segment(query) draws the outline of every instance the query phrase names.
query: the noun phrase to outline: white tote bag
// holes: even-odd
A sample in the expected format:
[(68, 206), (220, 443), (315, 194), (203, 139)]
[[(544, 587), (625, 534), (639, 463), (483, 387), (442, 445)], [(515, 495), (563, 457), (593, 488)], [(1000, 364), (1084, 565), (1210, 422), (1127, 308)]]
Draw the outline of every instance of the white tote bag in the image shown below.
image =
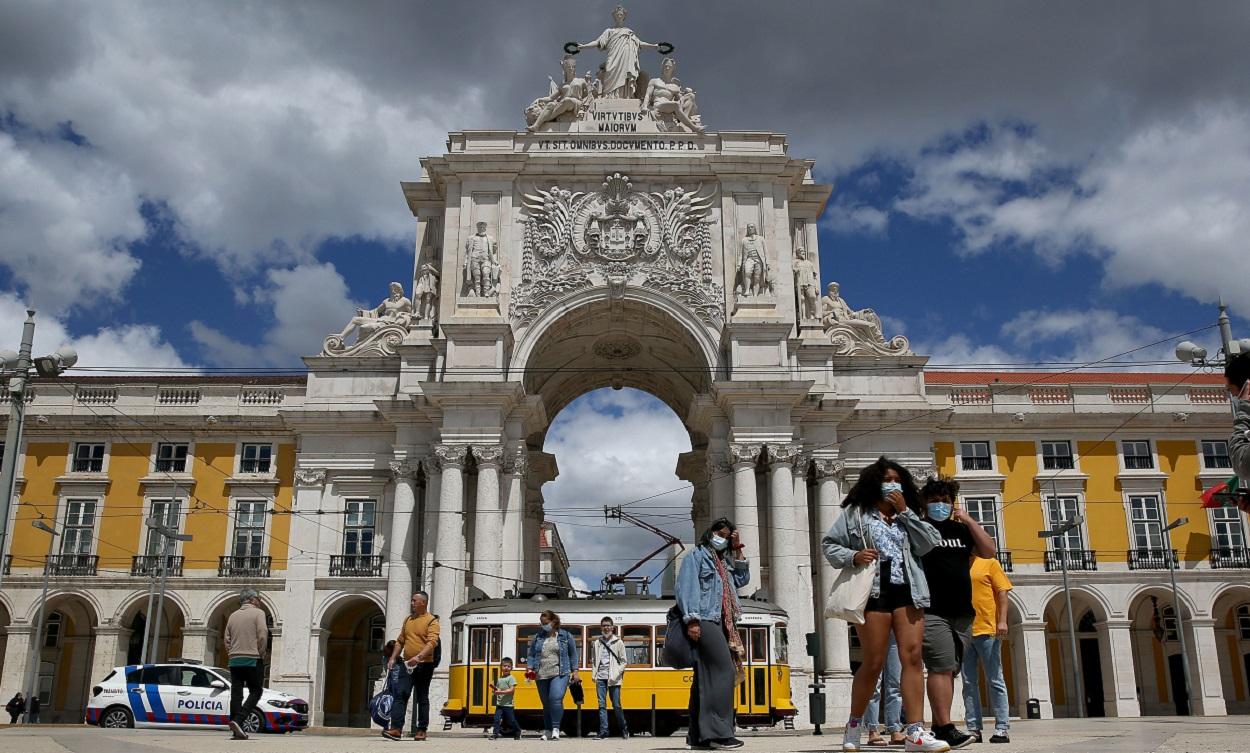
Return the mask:
[[(839, 570), (830, 589), (824, 612), (826, 618), (844, 620), (852, 624), (863, 624), (865, 620), (865, 608), (879, 571), (878, 561), (875, 560), (865, 565), (850, 565)], [(861, 525), (861, 540), (867, 543), (869, 539)]]

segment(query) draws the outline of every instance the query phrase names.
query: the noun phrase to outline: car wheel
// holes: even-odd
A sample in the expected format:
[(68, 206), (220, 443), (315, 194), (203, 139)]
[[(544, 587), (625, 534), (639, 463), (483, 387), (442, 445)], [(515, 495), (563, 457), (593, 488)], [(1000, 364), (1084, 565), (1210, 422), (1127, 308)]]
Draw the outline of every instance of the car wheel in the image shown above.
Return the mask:
[(244, 731), (250, 735), (264, 731), (264, 724), (262, 716), (257, 710), (253, 709), (245, 718), (241, 726)]
[(103, 728), (132, 728), (134, 725), (134, 718), (131, 712), (123, 706), (115, 706), (106, 709), (100, 718), (99, 726)]

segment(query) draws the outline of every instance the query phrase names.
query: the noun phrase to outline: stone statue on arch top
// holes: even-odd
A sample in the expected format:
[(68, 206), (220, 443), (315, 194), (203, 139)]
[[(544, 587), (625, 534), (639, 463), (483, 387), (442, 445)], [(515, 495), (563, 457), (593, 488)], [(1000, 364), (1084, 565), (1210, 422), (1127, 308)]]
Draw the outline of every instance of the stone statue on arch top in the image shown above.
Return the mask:
[(741, 242), (737, 268), (737, 277), (736, 290), (739, 295), (749, 297), (773, 293), (773, 279), (770, 270), (764, 238), (757, 234), (756, 225), (752, 223), (746, 226), (745, 234)]
[(416, 321), (433, 323), (437, 308), (440, 276), (438, 270), (432, 263), (426, 262), (421, 265), (413, 290), (414, 305), (416, 309)]
[(819, 319), (818, 296), (818, 282), (816, 268), (812, 261), (807, 258), (807, 252), (802, 246), (796, 249), (796, 258), (793, 263), (793, 270), (795, 281), (795, 288), (798, 295), (800, 321), (814, 321)]
[(561, 62), (563, 73), (563, 83), (558, 85), (552, 80), (549, 95), (538, 99), (526, 109), (526, 118), (529, 123), (527, 130), (534, 132), (546, 124), (563, 116), (579, 116), (585, 109), (593, 98), (592, 86), (587, 78), (578, 76), (576, 72), (576, 59), (571, 55), (566, 55)]
[(464, 260), (462, 265), (465, 293), (468, 297), (488, 298), (495, 296), (500, 276), (500, 269), (497, 253), (498, 244), (495, 238), (487, 233), (488, 222), (480, 221), (476, 223), (476, 233), (466, 240)]
[(665, 43), (651, 43), (641, 40), (634, 31), (624, 25), (628, 10), (618, 4), (612, 11), (614, 26), (604, 30), (596, 40), (583, 43), (572, 42), (566, 45), (566, 52), (572, 52), (592, 48), (598, 48), (606, 53), (602, 75), (602, 97), (616, 99), (639, 99), (641, 94), (639, 90), (643, 75), (640, 65), (639, 53), (641, 49), (655, 49), (665, 54), (672, 51), (672, 45)]
[[(393, 355), (395, 346), (401, 343), (409, 329), (414, 323), (412, 301), (405, 296), (402, 283), (392, 281), (389, 285), (389, 297), (374, 309), (356, 309), (356, 314), (341, 332), (327, 336), (324, 341), (322, 354), (330, 356), (344, 356), (376, 354)], [(355, 330), (357, 336), (354, 344), (347, 346), (346, 341)]]
[(699, 116), (693, 90), (682, 86), (675, 76), (676, 62), (673, 57), (665, 57), (661, 65), (661, 77), (650, 79), (643, 97), (643, 109), (651, 112), (657, 122), (666, 123), (672, 119), (695, 133), (703, 133), (705, 129)]

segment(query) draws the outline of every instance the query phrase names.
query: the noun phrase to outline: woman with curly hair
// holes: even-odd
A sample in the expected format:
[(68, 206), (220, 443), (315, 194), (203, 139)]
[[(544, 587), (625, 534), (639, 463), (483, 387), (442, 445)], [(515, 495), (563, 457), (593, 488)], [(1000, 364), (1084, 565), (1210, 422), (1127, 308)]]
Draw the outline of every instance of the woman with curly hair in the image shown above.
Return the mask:
[(862, 650), (862, 662), (853, 680), (850, 713), (841, 750), (851, 753), (859, 750), (863, 719), (888, 653), (890, 633), (894, 633), (902, 667), (900, 684), (907, 721), (905, 732), (906, 751), (944, 752), (950, 749), (948, 744), (933, 737), (923, 726), (924, 690), (922, 647), (924, 632), (924, 609), (929, 606), (929, 590), (921, 559), (941, 541), (935, 527), (923, 521), (924, 507), (910, 472), (885, 456), (863, 469), (841, 506), (845, 509), (821, 542), (829, 563), (836, 569), (877, 563), (879, 577), (875, 580), (865, 610), (865, 623), (856, 627)]

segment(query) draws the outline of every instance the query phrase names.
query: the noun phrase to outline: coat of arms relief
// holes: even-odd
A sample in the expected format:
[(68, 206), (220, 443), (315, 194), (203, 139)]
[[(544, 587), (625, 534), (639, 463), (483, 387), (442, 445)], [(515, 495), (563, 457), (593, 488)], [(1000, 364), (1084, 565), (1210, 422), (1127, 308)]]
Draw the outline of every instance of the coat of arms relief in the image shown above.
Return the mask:
[(556, 186), (524, 196), (523, 207), (525, 212), (520, 283), (512, 293), (509, 316), (520, 324), (528, 324), (555, 301), (578, 290), (602, 284), (621, 294), (627, 284), (666, 291), (695, 312), (708, 326), (719, 327), (724, 319), (724, 291), (713, 275), (710, 213), (715, 192), (689, 191), (677, 186), (660, 192), (635, 191), (628, 177), (617, 172), (606, 179), (598, 191), (576, 192)]

